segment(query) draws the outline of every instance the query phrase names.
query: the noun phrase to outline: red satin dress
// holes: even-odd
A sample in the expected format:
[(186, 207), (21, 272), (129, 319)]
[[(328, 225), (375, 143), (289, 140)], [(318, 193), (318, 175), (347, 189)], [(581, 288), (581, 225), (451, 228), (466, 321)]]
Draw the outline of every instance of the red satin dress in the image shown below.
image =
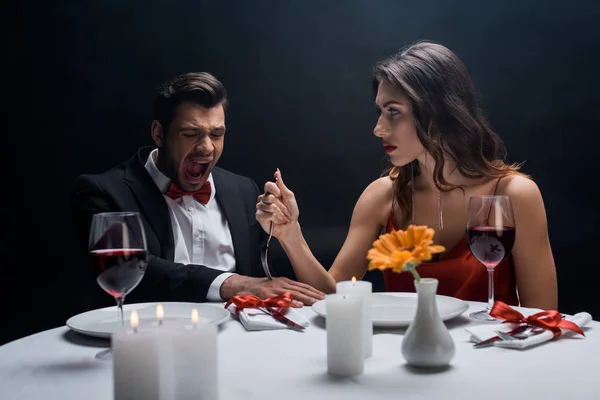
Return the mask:
[[(465, 235), (441, 260), (433, 262), (423, 262), (417, 268), (419, 275), (424, 278), (435, 278), (439, 281), (437, 294), (453, 297), (468, 301), (487, 302), (488, 290), (488, 275), (487, 270), (470, 252)], [(494, 273), (495, 300), (499, 300), (510, 305), (519, 306), (516, 287), (516, 280), (512, 255), (508, 256), (503, 262), (496, 266)], [(410, 272), (396, 273), (390, 269), (382, 271), (387, 292), (414, 292), (414, 278)], [(392, 209), (386, 228), (387, 233), (395, 230), (394, 214)]]

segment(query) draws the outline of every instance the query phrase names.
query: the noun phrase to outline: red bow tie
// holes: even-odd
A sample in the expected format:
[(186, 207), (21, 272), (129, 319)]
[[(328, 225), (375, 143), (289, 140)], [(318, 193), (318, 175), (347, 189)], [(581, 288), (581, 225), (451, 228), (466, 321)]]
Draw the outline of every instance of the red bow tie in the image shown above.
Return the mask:
[(207, 204), (210, 198), (211, 194), (211, 186), (209, 181), (206, 181), (204, 185), (196, 192), (185, 192), (178, 186), (173, 183), (171, 183), (166, 195), (171, 198), (175, 200), (183, 196), (193, 196), (199, 201), (203, 204)]

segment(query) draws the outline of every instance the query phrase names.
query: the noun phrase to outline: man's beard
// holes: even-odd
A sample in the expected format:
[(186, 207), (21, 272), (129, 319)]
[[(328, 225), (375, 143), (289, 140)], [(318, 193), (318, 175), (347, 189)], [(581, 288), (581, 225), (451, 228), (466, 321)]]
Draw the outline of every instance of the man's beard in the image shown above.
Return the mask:
[(158, 150), (157, 160), (155, 160), (157, 167), (161, 173), (171, 180), (174, 184), (180, 185), (179, 176), (179, 170), (177, 164), (176, 166), (172, 159), (164, 154), (168, 154), (168, 149), (164, 148)]

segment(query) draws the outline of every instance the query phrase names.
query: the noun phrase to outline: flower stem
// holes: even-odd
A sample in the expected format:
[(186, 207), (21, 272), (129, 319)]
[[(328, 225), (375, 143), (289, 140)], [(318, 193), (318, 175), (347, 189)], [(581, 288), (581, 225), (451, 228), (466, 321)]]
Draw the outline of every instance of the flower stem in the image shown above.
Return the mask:
[(413, 275), (413, 276), (417, 282), (419, 282), (421, 278), (416, 269), (417, 268), (412, 268), (411, 271)]
[(419, 282), (421, 278), (416, 269), (416, 267), (420, 264), (418, 263), (407, 263), (403, 268), (403, 270), (407, 270), (411, 272), (414, 278), (417, 282)]

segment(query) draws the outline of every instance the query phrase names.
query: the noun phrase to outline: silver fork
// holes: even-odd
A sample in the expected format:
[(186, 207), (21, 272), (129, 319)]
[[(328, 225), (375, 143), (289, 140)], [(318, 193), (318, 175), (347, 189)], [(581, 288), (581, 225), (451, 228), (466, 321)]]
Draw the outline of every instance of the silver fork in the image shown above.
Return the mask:
[(501, 339), (506, 340), (520, 340), (525, 339), (531, 336), (535, 335), (544, 331), (544, 329), (539, 327), (530, 326), (522, 332), (513, 335), (509, 335), (505, 332), (500, 331), (496, 331), (496, 333)]
[(270, 221), (270, 226), (268, 238), (266, 243), (265, 246), (261, 252), (261, 261), (263, 269), (267, 277), (271, 280), (273, 279), (270, 270), (268, 263), (267, 255), (268, 255), (269, 244), (273, 233), (273, 225), (274, 227), (273, 221)]

